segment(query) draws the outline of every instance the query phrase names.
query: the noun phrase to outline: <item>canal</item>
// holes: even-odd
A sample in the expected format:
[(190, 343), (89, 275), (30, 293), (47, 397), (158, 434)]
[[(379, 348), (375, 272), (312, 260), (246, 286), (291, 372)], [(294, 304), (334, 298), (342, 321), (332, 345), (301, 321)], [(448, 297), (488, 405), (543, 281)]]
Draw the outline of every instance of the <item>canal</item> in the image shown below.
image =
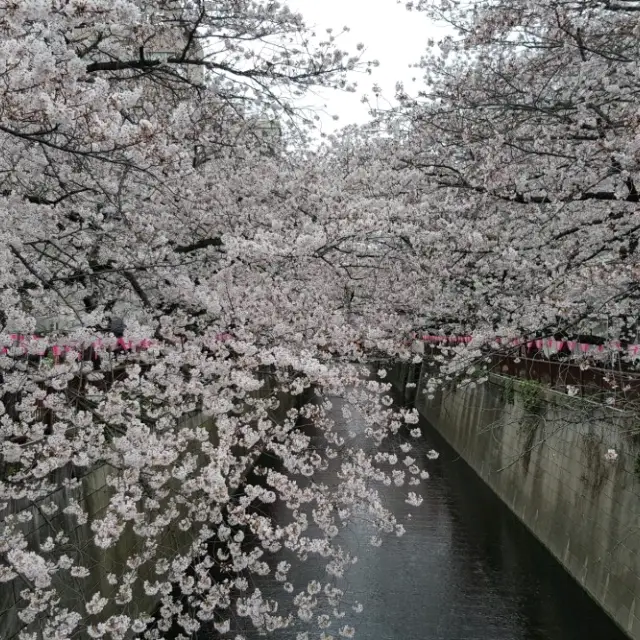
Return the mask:
[[(549, 554), (464, 462), (428, 424), (421, 422), (423, 437), (411, 443), (430, 476), (422, 488), (424, 501), (420, 508), (409, 508), (399, 490), (390, 487), (386, 494), (398, 513), (411, 514), (405, 536), (389, 539), (379, 548), (367, 544), (371, 533), (364, 524), (352, 526), (345, 535), (346, 544), (360, 558), (340, 586), (345, 592), (345, 617), (339, 623), (355, 626), (357, 638), (365, 640), (620, 640), (627, 638), (565, 572)], [(276, 633), (278, 640), (295, 640), (298, 633), (308, 631), (308, 640), (321, 637), (319, 628), (299, 622), (297, 626)], [(291, 577), (298, 587), (317, 576), (311, 563), (292, 568)], [(279, 600), (283, 585), (267, 579), (260, 587), (264, 594)], [(427, 460), (427, 451), (434, 448), (441, 454), (437, 460)], [(363, 613), (354, 613), (351, 603), (363, 604)], [(334, 400), (335, 417), (341, 415), (340, 401)], [(251, 640), (260, 637), (247, 629), (243, 635)], [(324, 631), (339, 639), (336, 627)]]

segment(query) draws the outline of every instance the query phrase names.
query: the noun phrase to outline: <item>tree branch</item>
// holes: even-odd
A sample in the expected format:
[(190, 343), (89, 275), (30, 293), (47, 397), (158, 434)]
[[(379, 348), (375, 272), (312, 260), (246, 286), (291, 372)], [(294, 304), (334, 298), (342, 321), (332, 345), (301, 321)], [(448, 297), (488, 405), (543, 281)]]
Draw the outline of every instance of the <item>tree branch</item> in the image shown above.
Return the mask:
[(180, 245), (175, 247), (174, 251), (179, 254), (189, 253), (195, 251), (206, 248), (211, 246), (218, 247), (223, 246), (222, 240), (218, 237), (214, 237), (200, 240), (192, 244), (188, 245)]

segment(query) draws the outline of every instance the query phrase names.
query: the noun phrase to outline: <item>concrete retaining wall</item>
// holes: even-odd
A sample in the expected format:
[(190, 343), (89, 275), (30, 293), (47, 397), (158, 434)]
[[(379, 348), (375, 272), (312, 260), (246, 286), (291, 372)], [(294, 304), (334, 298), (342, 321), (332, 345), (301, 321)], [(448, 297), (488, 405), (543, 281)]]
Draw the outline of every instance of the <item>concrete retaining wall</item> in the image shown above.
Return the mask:
[[(486, 383), (462, 389), (437, 391), (431, 399), (425, 388), (427, 365), (397, 365), (391, 380), (405, 396), (509, 507), (568, 571), (631, 638), (640, 639), (640, 416), (627, 415), (614, 409), (552, 391), (534, 382), (523, 382), (501, 376), (491, 376)], [(612, 461), (604, 455), (613, 448), (619, 457)]]

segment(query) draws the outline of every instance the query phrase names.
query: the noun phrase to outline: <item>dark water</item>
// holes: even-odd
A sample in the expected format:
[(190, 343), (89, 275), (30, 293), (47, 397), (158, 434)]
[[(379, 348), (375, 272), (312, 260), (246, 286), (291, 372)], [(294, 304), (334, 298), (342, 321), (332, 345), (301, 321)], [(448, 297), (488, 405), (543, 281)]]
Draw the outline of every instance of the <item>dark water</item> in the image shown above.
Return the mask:
[(352, 584), (361, 590), (365, 613), (358, 627), (360, 637), (372, 640), (600, 640), (621, 640), (626, 637), (562, 569), (552, 557), (479, 479), (475, 474), (431, 428), (424, 427), (423, 449), (434, 448), (440, 452), (439, 460), (427, 462), (431, 477), (423, 490), (424, 504), (413, 512), (412, 524), (402, 538), (391, 540), (384, 546), (365, 556), (361, 565), (354, 567)]
[[(424, 501), (421, 507), (409, 509), (399, 491), (389, 488), (388, 497), (401, 513), (412, 513), (404, 537), (388, 539), (379, 549), (368, 545), (369, 530), (355, 526), (346, 535), (349, 547), (357, 553), (359, 560), (342, 585), (346, 602), (359, 601), (365, 606), (362, 614), (355, 614), (349, 606), (343, 622), (357, 627), (356, 638), (370, 640), (622, 640), (626, 637), (579, 587), (432, 428), (423, 423), (423, 438), (414, 442), (420, 452), (420, 459), (431, 475), (421, 489)], [(310, 630), (309, 638), (319, 638), (320, 629), (303, 625), (277, 633), (278, 640), (295, 639), (297, 631)], [(313, 567), (295, 567), (291, 576), (301, 586), (314, 577)], [(260, 585), (264, 591), (277, 598), (282, 586), (273, 583)], [(426, 453), (431, 447), (441, 452), (438, 461), (426, 460)], [(337, 629), (332, 626), (327, 632), (338, 638)]]

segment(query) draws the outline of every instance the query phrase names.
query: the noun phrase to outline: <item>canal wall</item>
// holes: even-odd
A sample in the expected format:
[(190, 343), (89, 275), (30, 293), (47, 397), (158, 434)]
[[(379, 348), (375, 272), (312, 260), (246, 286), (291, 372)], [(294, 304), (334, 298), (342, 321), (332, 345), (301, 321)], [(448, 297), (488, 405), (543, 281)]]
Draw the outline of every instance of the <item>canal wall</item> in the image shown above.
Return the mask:
[(602, 608), (631, 638), (640, 640), (640, 434), (640, 417), (554, 391), (539, 384), (491, 374), (486, 382), (454, 390), (442, 389), (432, 393), (428, 390), (429, 367), (425, 365), (396, 365), (390, 378), (396, 387), (490, 487)]

